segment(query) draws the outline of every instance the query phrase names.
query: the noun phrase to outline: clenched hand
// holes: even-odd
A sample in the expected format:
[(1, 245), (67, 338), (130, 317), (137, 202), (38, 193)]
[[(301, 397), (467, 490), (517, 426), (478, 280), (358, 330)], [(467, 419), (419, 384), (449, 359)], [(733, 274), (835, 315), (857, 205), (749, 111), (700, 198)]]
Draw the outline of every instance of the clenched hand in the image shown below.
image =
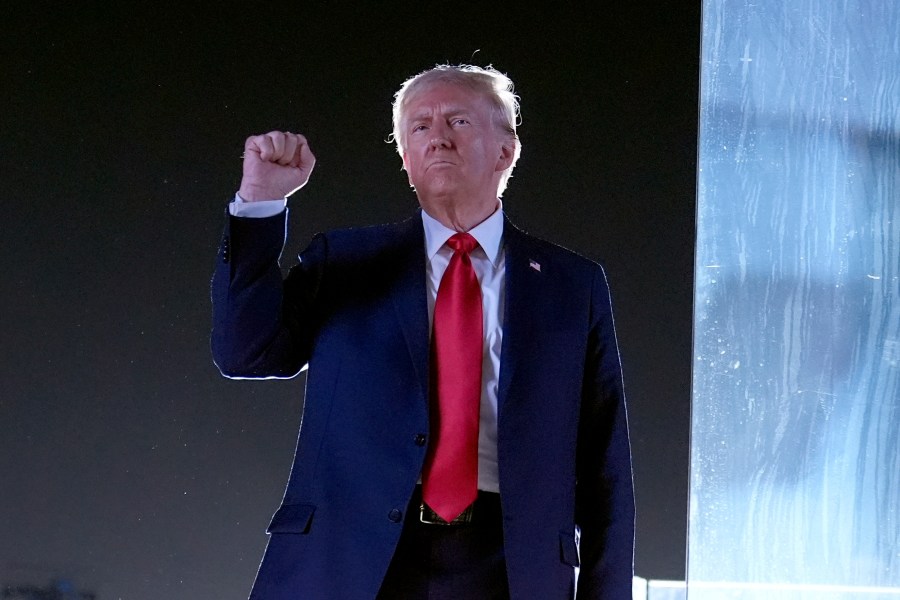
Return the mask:
[(242, 199), (249, 202), (264, 200), (272, 200), (287, 197), (305, 185), (308, 181), (315, 164), (315, 158), (310, 149), (306, 139), (303, 135), (287, 132), (273, 131), (262, 135), (251, 136), (245, 141), (243, 163), (243, 175), (239, 192)]

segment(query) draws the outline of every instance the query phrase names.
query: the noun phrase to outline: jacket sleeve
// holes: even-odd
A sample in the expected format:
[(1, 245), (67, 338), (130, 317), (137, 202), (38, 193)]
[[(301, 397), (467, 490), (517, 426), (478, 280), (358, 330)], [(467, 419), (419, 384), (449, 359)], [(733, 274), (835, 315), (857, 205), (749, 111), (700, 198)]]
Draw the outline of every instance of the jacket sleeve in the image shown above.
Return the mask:
[(300, 261), (283, 282), (279, 260), (285, 237), (287, 210), (275, 216), (263, 218), (246, 218), (229, 216), (219, 249), (211, 289), (213, 316), (211, 345), (214, 361), (223, 375), (233, 378), (286, 378), (295, 376), (307, 363), (317, 325), (316, 301), (321, 281), (326, 246), (324, 236), (317, 236), (300, 257)]
[(602, 268), (597, 266), (593, 282), (591, 320), (583, 386), (582, 403), (578, 437), (576, 519), (581, 531), (580, 546), (581, 564), (578, 583), (578, 599), (619, 600), (632, 597), (634, 538), (634, 505), (631, 458), (621, 366), (614, 327), (608, 284)]

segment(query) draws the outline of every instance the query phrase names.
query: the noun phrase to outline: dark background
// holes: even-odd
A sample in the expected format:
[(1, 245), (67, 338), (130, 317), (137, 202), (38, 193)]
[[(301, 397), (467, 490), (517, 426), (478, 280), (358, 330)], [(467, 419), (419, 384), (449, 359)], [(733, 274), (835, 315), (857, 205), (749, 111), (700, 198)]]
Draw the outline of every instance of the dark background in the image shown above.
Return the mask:
[(0, 306), (0, 584), (43, 583), (62, 575), (105, 600), (246, 598), (266, 541), (264, 529), (286, 483), (302, 405), (302, 381), (238, 382), (220, 378), (208, 355), (209, 281), (226, 203), (239, 185), (242, 144), (248, 134), (283, 129), (305, 132), (319, 161), (310, 185), (294, 198), (287, 260), (319, 229), (402, 219), (417, 206), (388, 137), (392, 96), (404, 79), (439, 62), (490, 64), (512, 76), (522, 100), (522, 155), (503, 201), (507, 214), (524, 229), (604, 262), (610, 274), (629, 402), (638, 510), (636, 574), (655, 579), (683, 579), (687, 494), (693, 234), (700, 8), (641, 0), (584, 7), (419, 3), (340, 8), (309, 3), (168, 8), (84, 4), (67, 10), (34, 4), (4, 18), (0, 154), (2, 281)]

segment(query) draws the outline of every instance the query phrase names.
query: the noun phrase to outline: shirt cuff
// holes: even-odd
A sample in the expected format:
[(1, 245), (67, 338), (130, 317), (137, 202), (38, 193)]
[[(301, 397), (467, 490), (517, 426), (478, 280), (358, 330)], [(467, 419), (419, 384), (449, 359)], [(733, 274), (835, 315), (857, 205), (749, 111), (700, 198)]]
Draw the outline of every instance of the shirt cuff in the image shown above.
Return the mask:
[(267, 200), (251, 202), (246, 202), (236, 193), (235, 198), (229, 205), (229, 211), (230, 215), (235, 217), (264, 218), (275, 216), (285, 210), (287, 199)]

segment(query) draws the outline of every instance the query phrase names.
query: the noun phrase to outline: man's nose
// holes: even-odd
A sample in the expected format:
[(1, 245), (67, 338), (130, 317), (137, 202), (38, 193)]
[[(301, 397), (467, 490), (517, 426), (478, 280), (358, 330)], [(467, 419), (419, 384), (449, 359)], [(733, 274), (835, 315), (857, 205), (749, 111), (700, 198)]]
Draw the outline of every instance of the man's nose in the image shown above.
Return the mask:
[(439, 148), (449, 148), (450, 144), (449, 140), (443, 136), (434, 136), (431, 140), (431, 146), (436, 149)]
[(432, 127), (430, 143), (433, 148), (449, 148), (451, 145), (449, 128), (443, 124), (439, 124)]

